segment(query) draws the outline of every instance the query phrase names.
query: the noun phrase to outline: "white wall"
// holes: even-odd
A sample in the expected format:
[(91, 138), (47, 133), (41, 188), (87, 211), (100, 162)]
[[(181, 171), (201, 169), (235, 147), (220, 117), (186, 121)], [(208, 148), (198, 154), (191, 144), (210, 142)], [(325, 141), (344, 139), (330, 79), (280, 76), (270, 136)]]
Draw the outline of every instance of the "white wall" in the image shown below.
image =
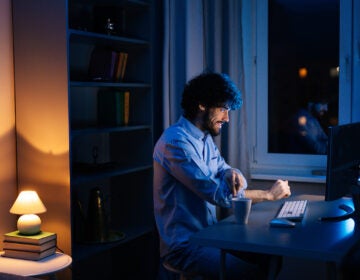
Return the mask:
[[(13, 46), (11, 8), (11, 0), (1, 0), (0, 3), (0, 222), (0, 236), (5, 233), (16, 229), (16, 216), (9, 213), (9, 210), (17, 195), (16, 170), (16, 152), (15, 129), (14, 84), (13, 53)], [(0, 242), (0, 248), (3, 246)]]

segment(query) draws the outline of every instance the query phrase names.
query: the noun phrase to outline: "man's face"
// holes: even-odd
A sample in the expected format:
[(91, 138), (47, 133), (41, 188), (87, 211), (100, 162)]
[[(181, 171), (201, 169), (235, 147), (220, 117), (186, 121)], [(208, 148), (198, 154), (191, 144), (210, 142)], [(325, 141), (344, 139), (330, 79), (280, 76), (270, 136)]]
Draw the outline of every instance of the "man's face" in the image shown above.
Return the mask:
[(327, 113), (328, 109), (328, 104), (326, 103), (319, 103), (321, 102), (314, 104), (314, 109), (318, 116), (321, 117), (325, 115)]
[(216, 136), (220, 134), (221, 130), (223, 124), (229, 122), (229, 110), (230, 110), (228, 106), (225, 105), (221, 107), (216, 107), (207, 109), (205, 112), (203, 119), (203, 124), (204, 130), (207, 130), (212, 136)]

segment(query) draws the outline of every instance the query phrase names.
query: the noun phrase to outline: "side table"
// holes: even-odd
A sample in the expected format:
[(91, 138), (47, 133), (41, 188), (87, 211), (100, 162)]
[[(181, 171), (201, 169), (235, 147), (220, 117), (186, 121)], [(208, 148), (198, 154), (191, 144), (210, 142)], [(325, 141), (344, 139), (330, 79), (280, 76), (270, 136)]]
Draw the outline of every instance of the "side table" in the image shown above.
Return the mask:
[(64, 269), (70, 266), (72, 262), (72, 258), (68, 255), (58, 252), (53, 255), (47, 257), (38, 261), (27, 260), (5, 257), (2, 256), (3, 252), (1, 252), (0, 263), (0, 272), (1, 272), (23, 276), (41, 276), (46, 275), (50, 277), (50, 279), (56, 279), (56, 272)]

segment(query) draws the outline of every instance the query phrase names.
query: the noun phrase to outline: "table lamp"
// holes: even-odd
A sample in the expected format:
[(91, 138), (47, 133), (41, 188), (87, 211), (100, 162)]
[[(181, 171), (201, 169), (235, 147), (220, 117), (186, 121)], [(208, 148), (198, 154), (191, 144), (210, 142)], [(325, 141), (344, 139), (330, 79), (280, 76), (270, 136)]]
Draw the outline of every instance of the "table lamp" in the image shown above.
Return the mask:
[(40, 232), (41, 221), (40, 217), (35, 214), (38, 214), (46, 212), (46, 208), (40, 199), (36, 191), (26, 190), (28, 191), (21, 191), (13, 205), (10, 210), (10, 213), (21, 215), (17, 222), (17, 226), (19, 233), (27, 235), (32, 235), (36, 234)]

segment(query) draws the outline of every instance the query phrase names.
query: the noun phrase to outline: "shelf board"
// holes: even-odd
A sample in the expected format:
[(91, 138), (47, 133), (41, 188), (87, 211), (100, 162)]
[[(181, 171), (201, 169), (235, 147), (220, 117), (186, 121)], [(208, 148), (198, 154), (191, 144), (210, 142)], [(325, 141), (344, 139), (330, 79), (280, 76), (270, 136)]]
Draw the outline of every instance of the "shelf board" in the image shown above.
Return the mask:
[(74, 185), (91, 181), (98, 180), (111, 177), (118, 176), (150, 169), (153, 167), (150, 163), (149, 165), (131, 166), (123, 167), (125, 166), (117, 166), (115, 165), (110, 167), (104, 168), (101, 170), (95, 170), (95, 168), (89, 168), (88, 171), (81, 171), (73, 172), (73, 175), (71, 180), (71, 184)]
[(87, 81), (72, 81), (70, 84), (71, 87), (108, 87), (127, 88), (149, 88), (152, 86), (151, 85), (147, 83), (129, 82), (131, 83), (113, 82), (111, 81), (107, 82)]
[(112, 5), (116, 4), (117, 6), (132, 7), (136, 8), (147, 7), (150, 5), (148, 1), (140, 0), (127, 0), (123, 1), (113, 0), (101, 0), (103, 1), (95, 0), (78, 0), (75, 2), (88, 4), (91, 3), (96, 3), (101, 2), (101, 4), (106, 5)]
[(74, 261), (79, 261), (83, 259), (89, 258), (91, 256), (101, 252), (106, 251), (121, 245), (145, 235), (151, 233), (155, 230), (153, 226), (138, 226), (130, 228), (118, 229), (125, 234), (125, 238), (119, 241), (110, 242), (106, 243), (96, 243), (92, 244), (80, 243), (74, 243), (73, 248), (72, 257)]
[(140, 39), (121, 36), (117, 36), (86, 31), (74, 29), (69, 29), (69, 32), (68, 32), (70, 40), (73, 43), (100, 44), (99, 43), (115, 45), (128, 45), (134, 47), (136, 46), (141, 47), (146, 47), (150, 44), (148, 41)]
[(85, 126), (85, 124), (82, 128), (81, 126), (75, 128), (71, 130), (71, 136), (72, 138), (89, 134), (101, 134), (119, 132), (127, 132), (134, 131), (151, 129), (152, 128), (148, 125), (133, 125), (125, 126), (105, 127), (99, 127), (91, 126), (93, 127)]

